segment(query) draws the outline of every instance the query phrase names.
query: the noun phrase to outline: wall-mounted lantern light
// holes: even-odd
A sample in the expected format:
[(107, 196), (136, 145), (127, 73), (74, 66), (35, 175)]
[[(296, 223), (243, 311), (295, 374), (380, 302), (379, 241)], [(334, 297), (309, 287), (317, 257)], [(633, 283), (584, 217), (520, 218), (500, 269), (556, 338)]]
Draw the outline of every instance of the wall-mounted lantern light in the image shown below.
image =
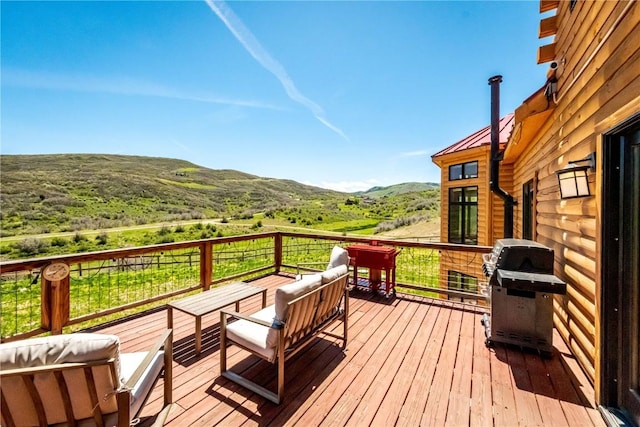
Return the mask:
[(595, 171), (596, 162), (595, 151), (583, 159), (579, 160), (569, 161), (567, 166), (557, 171), (560, 189), (561, 197), (563, 199), (590, 196), (587, 170)]

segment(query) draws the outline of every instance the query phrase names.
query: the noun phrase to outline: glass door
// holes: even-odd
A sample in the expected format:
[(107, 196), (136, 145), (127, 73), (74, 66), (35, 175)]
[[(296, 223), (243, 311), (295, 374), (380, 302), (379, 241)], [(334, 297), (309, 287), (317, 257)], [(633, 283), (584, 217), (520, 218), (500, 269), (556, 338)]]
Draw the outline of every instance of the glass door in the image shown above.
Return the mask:
[(623, 230), (622, 255), (623, 259), (622, 290), (622, 341), (621, 398), (621, 406), (631, 414), (637, 424), (640, 425), (640, 288), (639, 284), (640, 280), (640, 206), (640, 127), (623, 135), (624, 177), (624, 188), (626, 201), (623, 205)]
[(602, 279), (601, 343), (601, 375), (600, 379), (601, 403), (612, 410), (617, 411), (640, 426), (640, 114), (604, 137), (603, 156), (602, 221)]

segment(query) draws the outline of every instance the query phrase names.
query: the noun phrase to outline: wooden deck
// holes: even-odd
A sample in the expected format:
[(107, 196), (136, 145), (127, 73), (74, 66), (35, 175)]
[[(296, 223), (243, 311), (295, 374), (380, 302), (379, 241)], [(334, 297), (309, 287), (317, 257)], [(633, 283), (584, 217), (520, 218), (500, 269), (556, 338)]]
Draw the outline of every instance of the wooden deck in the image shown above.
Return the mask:
[[(285, 401), (280, 405), (275, 405), (219, 376), (219, 314), (215, 312), (203, 318), (202, 354), (195, 355), (193, 317), (177, 312), (174, 317), (174, 365), (173, 381), (174, 405), (167, 421), (168, 426), (336, 425), (415, 426), (419, 425), (488, 426), (544, 425), (549, 426), (605, 426), (593, 402), (593, 390), (567, 348), (555, 333), (553, 359), (546, 360), (533, 353), (497, 345), (495, 349), (487, 349), (484, 344), (484, 330), (480, 323), (482, 309), (426, 298), (402, 295), (391, 302), (363, 291), (353, 291), (350, 298), (349, 343), (343, 352), (334, 338), (320, 338), (286, 364)], [(123, 351), (137, 351), (148, 347), (166, 326), (167, 310), (159, 310), (136, 318), (95, 329), (96, 332), (115, 333), (121, 337)], [(275, 367), (233, 346), (228, 350), (229, 366), (274, 388)], [(149, 425), (161, 406), (161, 382), (143, 410), (142, 425)], [(275, 287), (293, 280), (286, 276), (272, 275), (252, 283), (269, 288), (267, 302), (272, 304)], [(259, 294), (241, 303), (241, 312), (255, 311), (261, 306)]]

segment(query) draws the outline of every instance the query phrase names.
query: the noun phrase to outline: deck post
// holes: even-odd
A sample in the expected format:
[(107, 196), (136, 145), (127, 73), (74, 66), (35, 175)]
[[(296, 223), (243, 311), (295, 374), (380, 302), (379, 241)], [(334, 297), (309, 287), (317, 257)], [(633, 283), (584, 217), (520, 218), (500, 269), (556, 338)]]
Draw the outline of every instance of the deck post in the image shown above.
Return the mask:
[(212, 275), (213, 266), (212, 259), (213, 245), (211, 241), (206, 241), (200, 244), (200, 284), (204, 291), (210, 288), (212, 281)]
[(282, 234), (277, 232), (274, 236), (274, 252), (275, 270), (276, 274), (280, 272), (282, 264)]
[(42, 328), (49, 330), (54, 334), (61, 334), (65, 325), (67, 324), (70, 316), (70, 283), (69, 276), (64, 277), (59, 280), (49, 280), (43, 274), (42, 283), (42, 297), (41, 302), (42, 306), (41, 319), (41, 324)]

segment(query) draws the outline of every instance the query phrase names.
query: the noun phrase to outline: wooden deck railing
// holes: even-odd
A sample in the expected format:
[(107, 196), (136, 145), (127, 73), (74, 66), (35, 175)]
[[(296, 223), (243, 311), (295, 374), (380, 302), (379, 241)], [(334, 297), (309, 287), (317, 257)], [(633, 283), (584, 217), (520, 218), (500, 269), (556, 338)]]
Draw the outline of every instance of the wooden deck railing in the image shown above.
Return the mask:
[[(279, 272), (295, 272), (299, 263), (326, 261), (333, 245), (346, 246), (351, 243), (380, 244), (399, 248), (396, 273), (398, 292), (428, 293), (432, 296), (473, 302), (484, 298), (480, 293), (482, 277), (481, 254), (490, 251), (489, 247), (399, 241), (394, 240), (279, 232), (254, 234), (43, 258), (4, 262), (0, 264), (0, 308), (2, 341), (18, 339), (50, 332), (56, 334), (74, 327), (78, 328), (90, 322), (103, 323), (131, 314), (163, 305), (171, 298), (210, 287), (231, 280), (245, 280)], [(69, 275), (60, 279), (43, 273), (44, 269), (54, 263), (63, 263), (69, 266)]]

